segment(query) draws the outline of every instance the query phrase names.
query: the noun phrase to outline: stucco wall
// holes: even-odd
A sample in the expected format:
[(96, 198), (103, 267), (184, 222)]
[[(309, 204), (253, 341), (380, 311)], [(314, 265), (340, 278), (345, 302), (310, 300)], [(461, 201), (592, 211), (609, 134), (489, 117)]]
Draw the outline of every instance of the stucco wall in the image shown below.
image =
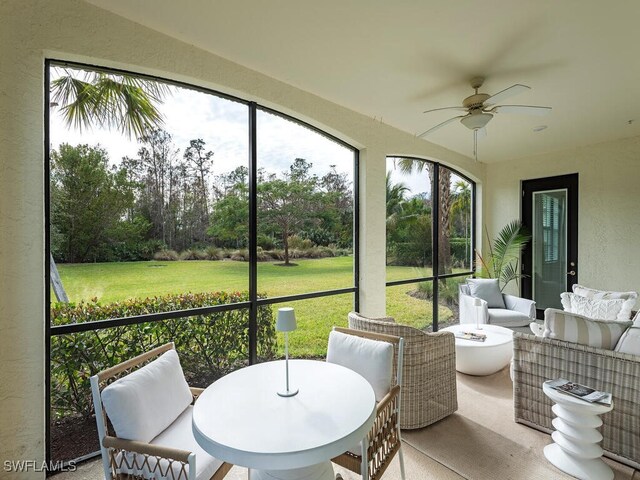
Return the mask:
[[(259, 102), (311, 123), (362, 149), (360, 178), (362, 196), (361, 229), (361, 311), (374, 315), (384, 315), (385, 157), (389, 154), (407, 154), (437, 160), (456, 168), (479, 181), (483, 175), (483, 166), (457, 154), (315, 96), (153, 31), (77, 0), (36, 1), (4, 0), (0, 3), (0, 269), (0, 457), (0, 469), (6, 460), (27, 459), (42, 461), (44, 454), (44, 276), (43, 71), (45, 58), (65, 59), (138, 71), (197, 84)], [(44, 474), (33, 473), (21, 476), (39, 478)]]
[(638, 182), (640, 175), (640, 137), (621, 140), (526, 158), (516, 161), (487, 165), (484, 204), (488, 229), (492, 237), (508, 221), (520, 217), (521, 195), (520, 182), (524, 180), (573, 173), (579, 173), (579, 200), (578, 251), (579, 283), (602, 289), (640, 291), (640, 226)]

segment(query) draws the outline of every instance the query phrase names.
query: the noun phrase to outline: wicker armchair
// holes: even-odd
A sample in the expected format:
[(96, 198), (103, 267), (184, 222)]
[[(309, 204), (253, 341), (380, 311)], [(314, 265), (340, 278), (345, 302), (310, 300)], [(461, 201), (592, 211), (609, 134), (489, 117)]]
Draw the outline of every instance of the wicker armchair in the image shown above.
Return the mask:
[[(335, 327), (329, 339), (327, 361), (343, 365), (356, 371), (372, 382), (378, 403), (376, 417), (373, 426), (361, 443), (350, 450), (332, 459), (333, 462), (357, 474), (362, 475), (363, 480), (379, 480), (389, 465), (395, 454), (399, 454), (401, 478), (405, 480), (404, 460), (402, 455), (399, 416), (402, 379), (402, 373), (398, 368), (403, 356), (403, 347), (404, 341), (401, 337), (366, 332), (355, 330)], [(387, 350), (381, 351), (378, 346), (371, 349), (371, 344), (378, 344), (382, 342), (390, 343), (393, 347), (393, 352)], [(355, 337), (359, 340), (345, 344), (335, 334), (336, 332), (346, 338)], [(385, 384), (385, 369), (388, 375)], [(348, 348), (356, 345), (355, 349)]]
[(415, 429), (427, 426), (455, 412), (458, 408), (456, 382), (455, 357), (455, 336), (450, 332), (427, 333), (408, 326), (396, 324), (392, 318), (367, 318), (353, 311), (349, 315), (349, 327), (353, 329), (402, 337), (405, 342), (402, 376), (403, 380), (400, 415), (400, 428), (405, 429)]
[[(174, 343), (169, 343), (98, 373), (91, 378), (91, 383), (98, 433), (100, 441), (104, 473), (107, 480), (132, 479), (136, 478), (178, 480), (222, 480), (233, 466), (208, 455), (198, 447), (191, 432), (191, 406), (188, 406), (166, 430), (149, 442), (120, 438), (116, 436), (112, 421), (108, 416), (103, 401), (104, 390), (115, 381), (126, 376), (141, 367), (152, 362), (170, 350), (175, 350)], [(184, 386), (190, 390), (193, 404), (203, 390), (198, 388)], [(174, 447), (176, 435), (179, 444), (185, 448)], [(179, 374), (183, 375), (178, 361)], [(175, 395), (175, 391), (171, 391), (169, 395)], [(188, 402), (188, 392), (184, 392), (186, 396)]]

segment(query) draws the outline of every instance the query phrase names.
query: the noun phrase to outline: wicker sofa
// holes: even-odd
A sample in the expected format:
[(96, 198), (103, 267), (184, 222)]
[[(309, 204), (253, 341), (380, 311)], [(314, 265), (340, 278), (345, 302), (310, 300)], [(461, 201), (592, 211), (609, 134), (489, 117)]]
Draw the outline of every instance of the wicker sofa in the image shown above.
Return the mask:
[(455, 361), (455, 336), (450, 332), (427, 333), (408, 326), (396, 324), (392, 318), (366, 318), (355, 312), (351, 312), (348, 317), (349, 321), (349, 328), (396, 336), (404, 338), (404, 353), (400, 417), (400, 428), (405, 429), (415, 429), (427, 426), (455, 412), (458, 408), (457, 397)]
[(513, 372), (515, 421), (546, 432), (553, 431), (552, 421), (554, 417), (551, 409), (552, 401), (543, 394), (542, 385), (544, 381), (563, 377), (613, 394), (614, 410), (602, 416), (603, 424), (601, 431), (603, 438), (602, 446), (605, 451), (605, 455), (635, 468), (640, 468), (640, 356), (622, 353), (546, 338), (537, 337), (531, 334), (514, 332), (514, 345)]

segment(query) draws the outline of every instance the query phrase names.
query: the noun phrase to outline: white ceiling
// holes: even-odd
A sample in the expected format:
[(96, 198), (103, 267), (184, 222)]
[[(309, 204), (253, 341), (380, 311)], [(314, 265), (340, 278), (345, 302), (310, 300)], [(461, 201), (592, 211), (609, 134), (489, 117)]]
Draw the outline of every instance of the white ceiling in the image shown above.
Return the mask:
[[(421, 113), (430, 108), (459, 105), (473, 91), (468, 84), (471, 77), (481, 75), (487, 78), (481, 92), (492, 94), (518, 82), (533, 89), (510, 99), (505, 103), (552, 106), (552, 114), (546, 117), (499, 114), (487, 125), (488, 136), (479, 143), (479, 161), (492, 162), (640, 135), (640, 27), (640, 0), (484, 0), (268, 0), (86, 0), (91, 3), (176, 38), (414, 134), (420, 133), (458, 113), (454, 112)], [(472, 132), (456, 121), (429, 136), (429, 140), (465, 155), (472, 156)], [(534, 126), (549, 125), (544, 131), (533, 133)]]

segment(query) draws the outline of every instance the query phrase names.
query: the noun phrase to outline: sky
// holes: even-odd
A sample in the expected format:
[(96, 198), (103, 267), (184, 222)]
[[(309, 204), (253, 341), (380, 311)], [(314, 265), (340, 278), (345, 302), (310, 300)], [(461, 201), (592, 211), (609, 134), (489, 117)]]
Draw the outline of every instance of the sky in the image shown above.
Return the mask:
[[(243, 104), (198, 91), (180, 87), (170, 86), (171, 93), (159, 107), (165, 121), (163, 128), (172, 135), (174, 143), (182, 155), (190, 140), (200, 138), (206, 142), (206, 149), (214, 152), (212, 173), (216, 175), (229, 172), (239, 166), (248, 166), (248, 107)], [(335, 165), (338, 172), (348, 174), (348, 178), (353, 182), (353, 151), (301, 125), (272, 114), (258, 110), (258, 168), (264, 167), (268, 172), (280, 173), (286, 171), (295, 158), (303, 158), (313, 164), (312, 171), (320, 176), (328, 172), (331, 165)], [(51, 149), (57, 149), (61, 143), (99, 145), (107, 150), (112, 164), (118, 164), (124, 156), (136, 157), (140, 146), (135, 139), (131, 139), (118, 132), (97, 128), (80, 131), (65, 124), (59, 108), (51, 106), (50, 129)], [(54, 67), (52, 80), (58, 76)]]
[[(170, 85), (170, 93), (158, 107), (164, 118), (164, 129), (172, 135), (174, 143), (182, 155), (192, 139), (202, 138), (206, 143), (206, 150), (214, 151), (212, 172), (214, 176), (231, 171), (239, 166), (248, 166), (248, 107), (244, 104), (199, 91)], [(312, 172), (320, 176), (328, 172), (331, 165), (335, 165), (338, 172), (347, 174), (349, 179), (353, 181), (353, 151), (304, 126), (258, 109), (257, 123), (258, 157), (258, 168), (264, 167), (268, 172), (283, 173), (296, 158), (303, 158), (313, 164)], [(66, 125), (57, 106), (51, 106), (50, 129), (51, 149), (57, 149), (61, 143), (99, 145), (107, 150), (112, 164), (118, 164), (124, 156), (136, 157), (140, 146), (136, 141), (116, 131), (97, 128), (82, 131)], [(395, 167), (393, 160), (387, 160), (387, 170), (391, 175), (393, 183), (402, 183), (409, 188), (408, 197), (426, 192), (430, 196), (430, 185), (427, 173), (404, 175)], [(61, 69), (54, 67), (50, 78), (54, 79), (63, 73)]]

